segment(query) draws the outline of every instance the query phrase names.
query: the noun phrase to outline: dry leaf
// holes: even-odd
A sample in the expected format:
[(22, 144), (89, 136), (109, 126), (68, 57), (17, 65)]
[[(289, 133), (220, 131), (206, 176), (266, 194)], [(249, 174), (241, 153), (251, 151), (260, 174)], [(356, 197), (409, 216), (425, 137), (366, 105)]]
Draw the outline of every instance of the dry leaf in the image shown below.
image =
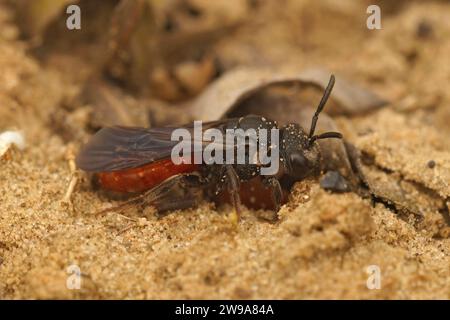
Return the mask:
[[(331, 73), (320, 69), (311, 69), (295, 74), (287, 74), (279, 73), (266, 69), (259, 69), (241, 68), (229, 72), (208, 87), (199, 97), (189, 104), (189, 111), (194, 118), (209, 121), (218, 119), (228, 116), (234, 112), (242, 114), (248, 112), (259, 114), (266, 114), (271, 112), (271, 110), (263, 110), (261, 105), (257, 110), (235, 111), (244, 101), (266, 89), (276, 86), (288, 86), (292, 88), (297, 85), (301, 88), (310, 87), (317, 88), (321, 93), (328, 82)], [(339, 106), (337, 112), (348, 114), (360, 114), (380, 107), (386, 104), (386, 101), (374, 94), (342, 79), (337, 75), (335, 87), (331, 96), (332, 100), (336, 100)], [(291, 116), (290, 112), (295, 112), (298, 106), (291, 106), (291, 108), (282, 112), (278, 111), (278, 116), (285, 114)]]
[(27, 0), (17, 0), (16, 4), (17, 8), (18, 22), (25, 34), (30, 37), (40, 37), (46, 28), (56, 17), (60, 15), (64, 6), (69, 4), (75, 4), (79, 1), (61, 0), (35, 0), (31, 1)]

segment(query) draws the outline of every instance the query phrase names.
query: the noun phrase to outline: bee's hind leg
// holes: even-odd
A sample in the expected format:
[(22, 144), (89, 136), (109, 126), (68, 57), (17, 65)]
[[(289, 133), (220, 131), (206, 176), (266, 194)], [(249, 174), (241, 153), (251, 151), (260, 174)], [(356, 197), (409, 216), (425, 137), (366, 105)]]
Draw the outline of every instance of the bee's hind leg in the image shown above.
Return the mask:
[(166, 211), (184, 209), (197, 206), (203, 199), (204, 193), (204, 188), (203, 179), (200, 174), (194, 173), (190, 173), (186, 174), (180, 174), (173, 176), (147, 191), (117, 206), (105, 209), (94, 214), (101, 215), (111, 212), (121, 212), (136, 206), (144, 207), (148, 206), (152, 206), (157, 210), (158, 214)]

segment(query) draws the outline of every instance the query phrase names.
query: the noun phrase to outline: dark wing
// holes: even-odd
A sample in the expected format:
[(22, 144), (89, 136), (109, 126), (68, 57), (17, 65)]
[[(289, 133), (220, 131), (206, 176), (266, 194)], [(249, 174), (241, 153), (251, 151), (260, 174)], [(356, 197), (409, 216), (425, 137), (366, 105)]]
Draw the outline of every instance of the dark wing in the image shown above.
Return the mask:
[(171, 152), (172, 147), (176, 145), (179, 141), (171, 141), (171, 135), (173, 128), (157, 128), (151, 129), (135, 127), (126, 127), (116, 126), (114, 127), (106, 127), (97, 132), (81, 150), (76, 159), (76, 163), (79, 168), (85, 171), (94, 172), (100, 172), (113, 171), (140, 166), (154, 161), (169, 157)]
[[(98, 131), (80, 151), (76, 159), (76, 163), (79, 168), (85, 171), (92, 172), (107, 172), (120, 170), (137, 167), (159, 160), (170, 157), (172, 149), (180, 141), (171, 141), (172, 131), (178, 127), (147, 128), (115, 126), (104, 128)], [(203, 124), (203, 130), (215, 127), (219, 129), (223, 128), (226, 124), (228, 120), (209, 122)], [(193, 125), (181, 127), (188, 129), (193, 137)]]

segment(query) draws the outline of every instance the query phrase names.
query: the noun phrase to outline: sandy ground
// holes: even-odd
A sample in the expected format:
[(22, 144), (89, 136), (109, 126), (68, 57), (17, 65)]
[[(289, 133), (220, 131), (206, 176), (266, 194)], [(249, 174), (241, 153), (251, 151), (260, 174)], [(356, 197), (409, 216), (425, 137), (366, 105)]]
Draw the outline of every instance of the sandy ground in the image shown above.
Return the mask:
[[(450, 77), (450, 4), (446, 2), (406, 2), (392, 7), (383, 2), (383, 30), (368, 31), (365, 27), (365, 5), (346, 0), (339, 6), (330, 1), (286, 1), (287, 10), (282, 11), (270, 5), (213, 46), (225, 65), (269, 65), (276, 68), (282, 65), (300, 69), (306, 66), (319, 65), (364, 85), (391, 102), (386, 107), (368, 114), (352, 117), (338, 116), (334, 119), (345, 136), (372, 160), (365, 163), (366, 173), (380, 193), (393, 200), (393, 204), (374, 203), (353, 193), (335, 194), (321, 190), (316, 180), (303, 181), (295, 186), (288, 203), (281, 208), (279, 222), (271, 223), (257, 219), (255, 212), (246, 210), (236, 230), (227, 219), (232, 207), (215, 208), (212, 204), (204, 203), (197, 209), (175, 212), (158, 219), (149, 214), (136, 223), (114, 213), (101, 217), (91, 214), (116, 202), (93, 189), (87, 176), (81, 172), (70, 204), (62, 201), (72, 176), (70, 161), (90, 133), (85, 128), (90, 107), (82, 104), (72, 109), (69, 101), (80, 92), (91, 65), (73, 52), (67, 51), (42, 59), (31, 52), (31, 41), (20, 40), (20, 32), (13, 19), (13, 13), (2, 0), (0, 9), (0, 131), (19, 130), (25, 135), (27, 146), (23, 151), (12, 147), (0, 160), (0, 299), (37, 298), (89, 298), (100, 299), (123, 298), (154, 299), (211, 298), (255, 299), (352, 298), (379, 299), (450, 299), (450, 231), (448, 214), (450, 202), (450, 95), (448, 88)], [(81, 269), (81, 289), (71, 291), (66, 285), (71, 264)], [(368, 266), (378, 266), (381, 273), (381, 289), (367, 289)], [(120, 230), (131, 224), (136, 226), (120, 234)], [(138, 217), (138, 211), (128, 215)]]

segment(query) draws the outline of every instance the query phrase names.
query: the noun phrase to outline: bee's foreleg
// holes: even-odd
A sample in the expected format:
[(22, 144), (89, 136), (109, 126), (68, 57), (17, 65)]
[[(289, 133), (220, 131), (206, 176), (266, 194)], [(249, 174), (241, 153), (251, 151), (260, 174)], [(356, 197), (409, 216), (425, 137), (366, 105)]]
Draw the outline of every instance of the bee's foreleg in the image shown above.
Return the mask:
[(271, 194), (275, 209), (275, 212), (278, 212), (280, 208), (283, 196), (283, 191), (279, 181), (276, 177), (270, 176), (264, 176), (262, 180), (263, 183), (266, 187), (271, 189)]

